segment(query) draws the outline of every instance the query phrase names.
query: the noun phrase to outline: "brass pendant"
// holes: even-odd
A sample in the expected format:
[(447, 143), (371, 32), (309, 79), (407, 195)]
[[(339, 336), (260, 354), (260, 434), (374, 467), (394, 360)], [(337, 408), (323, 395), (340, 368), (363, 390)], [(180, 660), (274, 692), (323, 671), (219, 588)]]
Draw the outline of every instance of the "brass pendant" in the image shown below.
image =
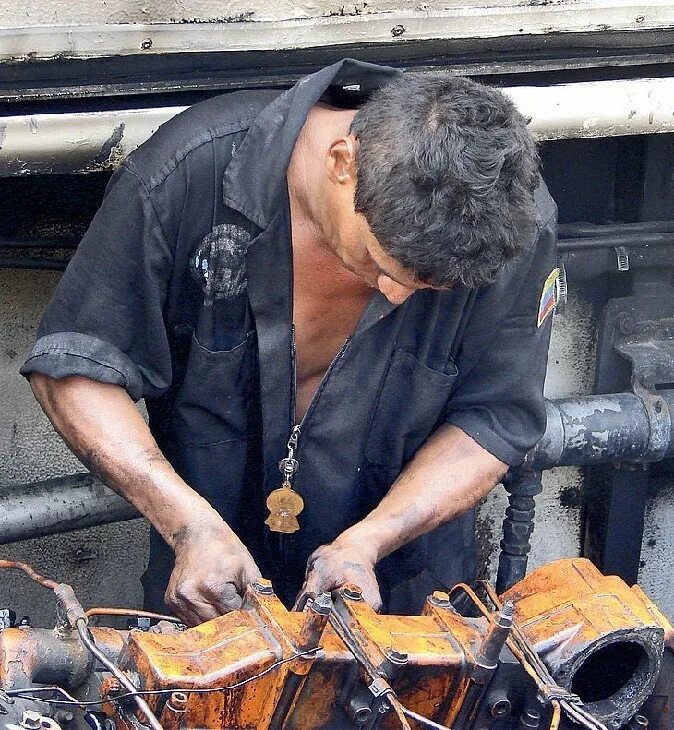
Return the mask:
[(293, 490), (289, 481), (285, 481), (281, 487), (271, 492), (266, 501), (266, 505), (270, 512), (265, 522), (269, 527), (271, 531), (288, 534), (296, 532), (300, 527), (297, 517), (302, 511), (304, 507), (304, 502), (300, 494)]

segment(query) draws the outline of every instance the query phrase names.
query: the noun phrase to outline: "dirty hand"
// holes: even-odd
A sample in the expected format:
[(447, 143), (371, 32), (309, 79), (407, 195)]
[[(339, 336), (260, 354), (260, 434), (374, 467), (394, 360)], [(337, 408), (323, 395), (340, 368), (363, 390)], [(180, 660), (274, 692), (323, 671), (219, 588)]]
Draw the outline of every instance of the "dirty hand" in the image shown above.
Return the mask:
[(347, 584), (357, 585), (362, 591), (364, 600), (376, 610), (381, 608), (382, 603), (374, 568), (376, 560), (374, 549), (366, 543), (357, 544), (344, 537), (340, 537), (330, 544), (322, 546), (313, 552), (308, 561), (304, 585), (298, 595), (298, 604), (307, 596), (315, 596), (323, 592), (330, 592)]
[(221, 520), (217, 519), (206, 522), (194, 522), (178, 535), (173, 546), (175, 551), (175, 564), (165, 595), (166, 604), (187, 626), (194, 626), (241, 607), (245, 587), (259, 578), (261, 574), (249, 552), (232, 530)]

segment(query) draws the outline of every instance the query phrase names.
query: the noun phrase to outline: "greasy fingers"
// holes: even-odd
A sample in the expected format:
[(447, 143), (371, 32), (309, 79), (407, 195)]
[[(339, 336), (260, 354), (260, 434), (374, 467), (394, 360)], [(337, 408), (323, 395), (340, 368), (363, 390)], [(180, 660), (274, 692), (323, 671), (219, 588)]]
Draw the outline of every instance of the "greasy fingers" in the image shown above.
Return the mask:
[(341, 544), (337, 542), (319, 548), (309, 557), (305, 582), (299, 594), (299, 602), (304, 595), (317, 595), (322, 592), (330, 592), (349, 584), (357, 585), (361, 590), (364, 600), (376, 610), (380, 609), (382, 605), (381, 597), (373, 564), (368, 558), (361, 554), (357, 546)]
[(261, 577), (260, 572), (247, 549), (232, 532), (222, 523), (214, 528), (195, 530), (185, 535), (175, 547), (176, 559), (165, 597), (166, 604), (188, 625), (193, 626), (241, 607), (243, 594), (250, 583)]
[(165, 593), (165, 602), (169, 609), (188, 626), (194, 626), (217, 617), (222, 612), (214, 606), (213, 602), (204, 597), (204, 592), (197, 583), (173, 581), (173, 577)]
[(242, 602), (242, 597), (237, 591), (237, 587), (233, 583), (229, 582), (222, 586), (219, 594), (214, 601), (215, 605), (224, 613), (241, 608)]

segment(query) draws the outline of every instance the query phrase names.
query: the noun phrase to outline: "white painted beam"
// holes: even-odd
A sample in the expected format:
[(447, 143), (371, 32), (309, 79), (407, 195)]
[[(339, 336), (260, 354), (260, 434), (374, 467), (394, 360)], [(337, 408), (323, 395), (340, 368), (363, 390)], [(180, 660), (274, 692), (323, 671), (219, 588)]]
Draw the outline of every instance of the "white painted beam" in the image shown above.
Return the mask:
[(269, 0), (264, 3), (255, 0), (199, 3), (189, 12), (177, 5), (142, 0), (100, 0), (85, 3), (80, 0), (43, 0), (26, 4), (25, 0), (5, 0), (0, 6), (0, 61), (60, 57), (92, 58), (111, 55), (284, 50), (359, 44), (404, 43), (408, 41), (488, 39), (566, 34), (610, 35), (615, 32), (674, 29), (674, 4), (669, 0), (651, 0), (635, 3), (618, 0), (485, 0), (478, 2), (455, 0), (418, 2), (410, 0), (356, 0), (350, 4), (340, 0), (307, 0), (300, 2)]
[[(148, 109), (131, 109), (106, 112), (52, 114), (0, 117), (0, 176), (52, 173), (91, 172), (115, 167), (128, 154), (152, 134), (162, 124), (186, 107), (164, 107)], [(674, 78), (663, 78), (575, 83), (542, 87), (516, 87), (504, 89), (524, 115), (531, 118), (530, 129), (540, 141), (568, 138), (587, 138), (674, 132)]]

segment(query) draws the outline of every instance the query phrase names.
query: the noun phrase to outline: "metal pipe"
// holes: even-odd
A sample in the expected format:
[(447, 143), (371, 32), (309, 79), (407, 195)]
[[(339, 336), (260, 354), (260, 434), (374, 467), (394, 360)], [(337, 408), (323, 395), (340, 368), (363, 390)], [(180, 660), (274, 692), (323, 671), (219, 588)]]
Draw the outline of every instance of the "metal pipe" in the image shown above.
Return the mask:
[[(84, 173), (116, 168), (127, 155), (164, 123), (187, 107), (183, 106), (89, 112), (77, 111), (59, 114), (40, 114), (0, 117), (0, 136), (3, 140), (0, 150), (0, 176), (65, 173)], [(512, 87), (503, 89), (524, 115), (531, 118), (529, 128), (538, 140), (605, 137), (674, 132), (674, 78), (643, 78), (550, 85), (546, 87)]]
[[(629, 250), (631, 268), (663, 265), (668, 262), (653, 261), (654, 256), (669, 256), (664, 247), (674, 245), (674, 221), (648, 221), (639, 223), (599, 225), (580, 223), (560, 225), (558, 229), (559, 236), (558, 251), (562, 254), (564, 263), (570, 267), (569, 276), (571, 280), (592, 278), (604, 272), (616, 270), (614, 249), (624, 247)], [(19, 257), (0, 257), (0, 268), (64, 270), (69, 262), (65, 259), (23, 256)], [(78, 241), (74, 239), (58, 240), (14, 240), (0, 238), (0, 250), (31, 249), (60, 249), (69, 251), (77, 248)], [(570, 260), (574, 254), (585, 255), (581, 263), (577, 264), (577, 256)]]
[[(645, 462), (656, 461), (674, 455), (674, 390), (659, 390), (656, 397), (665, 407), (653, 408), (646, 400), (650, 396), (631, 393), (583, 396), (546, 401), (547, 429), (540, 442), (527, 456), (525, 465), (534, 471), (565, 465), (584, 465), (626, 461)], [(139, 517), (135, 509), (89, 474), (77, 474), (36, 483), (11, 487), (0, 492), (0, 544), (22, 540)]]
[(558, 229), (558, 239), (597, 237), (635, 233), (674, 233), (674, 220), (664, 220), (662, 221), (645, 221), (633, 223), (614, 223), (601, 225), (588, 223), (559, 224)]
[(527, 456), (526, 463), (531, 468), (540, 470), (565, 465), (588, 465), (621, 461), (644, 462), (658, 461), (674, 454), (674, 435), (671, 430), (674, 419), (674, 390), (659, 390), (656, 397), (665, 407), (651, 408), (648, 394), (621, 393), (604, 395), (593, 395), (546, 401), (547, 423), (546, 432), (541, 440)]
[(76, 474), (39, 482), (4, 488), (0, 491), (0, 544), (39, 537), (107, 523), (132, 519), (141, 516), (130, 504), (107, 488), (90, 474)]
[(610, 235), (595, 235), (573, 238), (559, 239), (557, 248), (559, 252), (579, 251), (623, 247), (669, 246), (674, 244), (674, 231), (665, 232), (648, 231), (644, 232), (623, 232)]
[[(415, 45), (438, 40), (453, 50), (456, 42), (473, 47), (520, 47), (526, 38), (531, 46), (547, 48), (570, 36), (565, 44), (591, 44), (591, 48), (634, 46), (636, 41), (612, 37), (623, 32), (639, 37), (654, 31), (668, 32), (674, 22), (669, 0), (649, 0), (638, 5), (638, 16), (634, 5), (623, 0), (574, 0), (572, 13), (567, 4), (540, 5), (488, 0), (481, 3), (437, 3), (416, 6), (405, 3), (372, 3), (359, 9), (344, 6), (338, 18), (331, 11), (340, 5), (287, 3), (221, 5), (213, 2), (197, 3), (177, 19), (178, 9), (170, 5), (125, 7), (123, 22), (114, 22), (116, 15), (102, 13), (99, 7), (67, 3), (31, 10), (30, 26), (0, 28), (0, 60), (17, 63), (29, 60), (109, 57), (131, 55), (140, 58), (161, 54), (222, 52), (222, 65), (227, 66), (231, 52), (248, 52), (260, 64), (257, 54), (268, 51), (287, 52), (306, 49), (346, 47), (343, 55), (360, 52), (377, 45)], [(639, 49), (652, 41), (641, 38)], [(404, 52), (389, 50), (390, 58)]]

